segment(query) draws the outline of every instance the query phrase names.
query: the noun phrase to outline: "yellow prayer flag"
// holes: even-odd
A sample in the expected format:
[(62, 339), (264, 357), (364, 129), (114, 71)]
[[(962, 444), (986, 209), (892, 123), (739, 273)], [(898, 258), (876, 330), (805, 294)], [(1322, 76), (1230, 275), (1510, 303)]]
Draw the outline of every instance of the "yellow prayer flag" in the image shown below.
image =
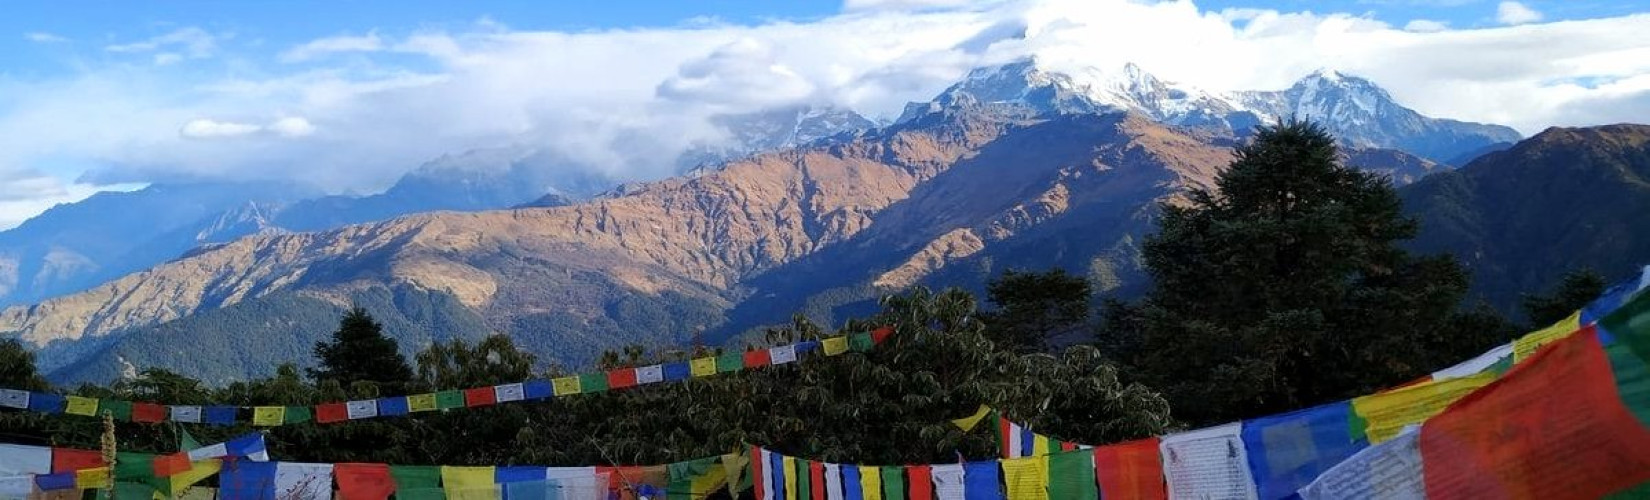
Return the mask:
[(847, 351), (849, 347), (849, 342), (847, 336), (835, 336), (826, 338), (822, 340), (822, 345), (824, 353), (829, 356), (833, 356), (841, 354)]
[(67, 403), (64, 413), (86, 416), (92, 416), (96, 415), (98, 404), (98, 399), (71, 395), (66, 397)]
[(1032, 456), (1044, 456), (1050, 454), (1051, 445), (1050, 440), (1047, 436), (1039, 434), (1034, 434), (1033, 445), (1033, 451)]
[(98, 468), (76, 470), (75, 483), (76, 489), (101, 489), (111, 487), (110, 467), (100, 467)]
[(1042, 455), (1033, 457), (1005, 459), (1000, 462), (1004, 475), (1004, 482), (1007, 500), (1048, 500), (1048, 456)]
[(496, 492), (495, 481), (495, 468), (491, 466), (470, 467), (442, 466), (440, 472), (443, 488), (448, 498), (488, 498), (487, 491)]
[[(744, 452), (727, 453), (721, 456), (721, 461), (724, 471), (725, 483), (728, 488), (730, 496), (733, 498), (739, 497), (736, 490), (741, 483), (745, 470), (749, 462)], [(760, 480), (760, 478), (752, 478), (755, 480)]]
[(1395, 438), (1406, 426), (1420, 423), (1442, 412), (1451, 404), (1468, 394), (1494, 381), (1498, 375), (1493, 371), (1470, 376), (1423, 383), (1353, 399), (1352, 404), (1354, 412), (1366, 422), (1364, 432), (1370, 444), (1377, 444)]
[(782, 461), (783, 471), (782, 469), (785, 496), (785, 500), (797, 500), (797, 479), (796, 462), (795, 458), (788, 456), (783, 456)]
[(974, 414), (963, 418), (951, 420), (953, 423), (964, 432), (969, 432), (982, 420), (992, 412), (989, 406), (981, 404)]
[(882, 500), (881, 472), (880, 467), (872, 466), (859, 466), (859, 475), (863, 500)]
[(1530, 356), (1542, 346), (1552, 342), (1566, 337), (1580, 328), (1580, 311), (1578, 310), (1566, 318), (1555, 323), (1548, 327), (1528, 334), (1515, 340), (1513, 344), (1514, 354), (1514, 363), (1520, 362)]
[(190, 469), (169, 477), (171, 493), (174, 497), (180, 496), (193, 485), (218, 473), (221, 469), (221, 461), (216, 458), (192, 462)]
[(258, 426), (279, 426), (284, 422), (286, 407), (282, 406), (260, 406), (254, 408), (253, 415), (253, 425)]
[(724, 467), (711, 467), (702, 474), (693, 478), (691, 482), (691, 487), (690, 498), (704, 498), (708, 497), (718, 489), (721, 489), (724, 485), (728, 476)]
[(410, 412), (415, 412), (434, 411), (438, 409), (437, 400), (435, 393), (427, 393), (407, 396), (408, 408)]
[(561, 396), (579, 394), (582, 390), (580, 379), (577, 375), (566, 377), (554, 378), (552, 381), (555, 396)]
[(691, 370), (691, 374), (696, 377), (701, 377), (717, 374), (716, 358), (712, 357), (704, 357), (691, 360), (690, 364)]

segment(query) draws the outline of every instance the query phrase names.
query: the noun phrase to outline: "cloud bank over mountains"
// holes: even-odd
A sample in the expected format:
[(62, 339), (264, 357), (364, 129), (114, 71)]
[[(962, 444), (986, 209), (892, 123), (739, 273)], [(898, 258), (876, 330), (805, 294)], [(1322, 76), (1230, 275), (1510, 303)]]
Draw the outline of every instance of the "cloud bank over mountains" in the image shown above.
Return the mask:
[[(42, 78), (0, 72), (0, 201), (0, 225), (12, 225), (44, 202), (103, 185), (197, 178), (300, 179), (337, 191), (381, 189), (403, 172), (442, 154), (484, 147), (526, 144), (547, 148), (589, 168), (636, 179), (669, 175), (676, 155), (695, 143), (725, 141), (710, 117), (790, 105), (835, 105), (891, 120), (908, 100), (926, 100), (973, 68), (1034, 54), (1052, 66), (1111, 68), (1130, 61), (1161, 77), (1212, 90), (1280, 89), (1319, 67), (1365, 76), (1385, 87), (1400, 101), (1427, 115), (1510, 125), (1529, 135), (1549, 126), (1641, 121), (1650, 114), (1650, 14), (1541, 24), (1542, 14), (1518, 2), (1502, 2), (1497, 14), (1502, 27), (1457, 30), (1438, 22), (1393, 26), (1362, 15), (1246, 9), (1207, 11), (1190, 1), (1060, 0), (979, 3), (950, 0), (849, 0), (840, 14), (819, 19), (740, 25), (701, 19), (675, 27), (568, 32), (519, 30), (489, 19), (441, 30), (376, 25), (283, 47), (189, 26), (146, 39), (118, 40), (86, 47), (75, 72)], [(57, 50), (80, 43), (38, 31), (20, 35)]]

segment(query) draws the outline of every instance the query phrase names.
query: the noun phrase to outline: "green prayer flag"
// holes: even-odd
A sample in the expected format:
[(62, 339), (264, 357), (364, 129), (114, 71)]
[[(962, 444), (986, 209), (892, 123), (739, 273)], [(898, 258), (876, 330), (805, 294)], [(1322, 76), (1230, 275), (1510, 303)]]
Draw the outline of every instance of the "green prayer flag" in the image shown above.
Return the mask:
[(717, 373), (723, 373), (737, 371), (743, 369), (744, 363), (743, 357), (743, 352), (727, 352), (716, 357)]
[(812, 494), (810, 461), (799, 459), (794, 461), (797, 475), (796, 487), (798, 491), (796, 495), (797, 500), (827, 500), (825, 499), (816, 499), (812, 498)]
[(296, 424), (310, 422), (313, 418), (312, 408), (305, 406), (289, 406), (285, 408), (283, 419), (283, 424)]
[(906, 500), (907, 496), (905, 487), (904, 468), (899, 466), (882, 466), (881, 470), (883, 493), (883, 500)]
[(399, 491), (422, 488), (438, 488), (440, 483), (440, 466), (389, 466), (391, 476)]
[(445, 409), (460, 408), (465, 406), (465, 400), (462, 390), (447, 390), (435, 393), (436, 399), (436, 407), (439, 409)]
[[(719, 457), (710, 457), (681, 462), (672, 463), (667, 465), (668, 484), (666, 488), (668, 499), (678, 499), (689, 500), (696, 498), (694, 484), (695, 479), (705, 475), (714, 467), (718, 467)], [(699, 492), (702, 496), (710, 492)]]
[(394, 495), (395, 500), (446, 500), (445, 489), (438, 487), (424, 487), (422, 488), (398, 488)]
[(587, 373), (579, 375), (581, 390), (582, 393), (592, 393), (605, 391), (609, 389), (608, 383), (605, 372), (599, 372), (595, 373)]
[(101, 399), (99, 402), (99, 416), (104, 411), (109, 412), (114, 419), (120, 421), (130, 421), (132, 410), (132, 403), (127, 401), (108, 399)]
[(182, 426), (173, 423), (173, 427), (179, 432), (179, 451), (190, 451), (201, 447), (198, 441)]
[(1095, 469), (1092, 460), (1094, 450), (1077, 450), (1057, 453), (1049, 455), (1048, 476), (1048, 498), (1099, 498)]
[(869, 352), (874, 346), (874, 340), (871, 332), (862, 332), (850, 335), (850, 349), (859, 352)]
[(166, 478), (162, 478), (155, 475), (153, 467), (153, 462), (156, 456), (152, 454), (127, 452), (117, 452), (116, 457), (116, 462), (112, 470), (113, 480), (119, 483), (129, 483), (142, 485), (156, 492), (169, 493), (170, 487), (170, 481)]
[[(149, 484), (130, 482), (116, 482), (114, 488), (115, 498), (120, 499), (148, 499), (153, 498), (156, 493), (165, 493), (158, 491)], [(93, 497), (96, 498), (103, 498), (100, 494)]]
[(1628, 347), (1633, 353), (1646, 362), (1650, 362), (1650, 291), (1643, 291), (1616, 310), (1598, 321), (1599, 326), (1614, 337), (1615, 341)]

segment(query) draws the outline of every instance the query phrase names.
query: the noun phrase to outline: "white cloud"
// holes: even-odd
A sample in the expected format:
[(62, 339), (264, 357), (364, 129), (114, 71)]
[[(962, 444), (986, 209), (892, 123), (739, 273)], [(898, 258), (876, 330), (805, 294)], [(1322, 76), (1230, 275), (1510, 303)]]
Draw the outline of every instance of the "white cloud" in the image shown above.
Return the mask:
[(191, 58), (202, 58), (209, 57), (217, 48), (219, 37), (196, 27), (185, 27), (141, 41), (122, 44), (113, 44), (105, 47), (106, 51), (121, 53), (141, 53), (152, 52), (162, 49), (176, 49)]
[(143, 184), (100, 185), (81, 183), (66, 183), (60, 179), (33, 171), (16, 171), (5, 174), (0, 180), (0, 230), (12, 229), (26, 220), (58, 204), (77, 202), (100, 191), (128, 191), (142, 188)]
[(180, 54), (168, 52), (161, 52), (163, 53), (158, 53), (153, 56), (153, 63), (157, 66), (163, 66), (173, 64), (182, 61), (183, 58)]
[(385, 49), (383, 41), (376, 33), (370, 33), (364, 36), (340, 36), (317, 39), (285, 51), (279, 57), (282, 62), (302, 62), (329, 54), (347, 52), (375, 52)]
[(1449, 29), (1449, 25), (1447, 21), (1441, 21), (1425, 19), (1414, 19), (1407, 23), (1404, 28), (1405, 31), (1429, 33), (1443, 31)]
[(891, 10), (925, 10), (945, 8), (953, 8), (975, 6), (980, 6), (1002, 2), (986, 0), (845, 0), (843, 4), (844, 11)]
[(31, 32), (25, 34), (24, 38), (29, 41), (39, 43), (60, 43), (67, 42), (70, 40), (62, 36), (46, 32)]
[(1544, 17), (1542, 13), (1519, 2), (1515, 1), (1503, 1), (1498, 4), (1496, 20), (1502, 24), (1513, 25), (1530, 23), (1540, 21)]
[[(1402, 29), (1359, 15), (1246, 10), (1205, 13), (1188, 1), (1039, 0), (947, 8), (926, 4), (915, 10), (867, 1), (845, 5), (851, 12), (815, 20), (570, 32), (510, 30), (492, 22), (450, 30), (389, 31), (325, 38), (293, 46), (249, 50), (200, 30), (185, 29), (110, 50), (147, 54), (222, 54), (224, 71), (203, 72), (186, 65), (95, 64), (70, 77), (33, 80), (0, 73), (0, 173), (35, 167), (47, 159), (93, 171), (86, 182), (142, 182), (201, 177), (306, 179), (335, 190), (371, 191), (430, 158), (475, 148), (519, 144), (553, 150), (571, 164), (643, 179), (672, 173), (674, 159), (689, 143), (721, 137), (707, 119), (711, 114), (803, 103), (844, 105), (875, 117), (893, 118), (907, 101), (928, 99), (974, 67), (1035, 53), (1059, 65), (1113, 67), (1129, 60), (1162, 77), (1215, 90), (1279, 89), (1318, 67), (1332, 67), (1374, 79), (1404, 103), (1428, 115), (1511, 125), (1528, 134), (1550, 126), (1642, 121), (1650, 112), (1650, 15), (1464, 30), (1411, 23)], [(256, 64), (284, 58), (305, 64)], [(51, 175), (71, 179), (77, 171), (51, 171)], [(351, 58), (324, 57), (345, 50)]]
[(219, 121), (208, 119), (196, 119), (188, 122), (179, 130), (179, 134), (185, 138), (200, 139), (210, 139), (246, 136), (261, 131), (262, 127), (253, 124)]

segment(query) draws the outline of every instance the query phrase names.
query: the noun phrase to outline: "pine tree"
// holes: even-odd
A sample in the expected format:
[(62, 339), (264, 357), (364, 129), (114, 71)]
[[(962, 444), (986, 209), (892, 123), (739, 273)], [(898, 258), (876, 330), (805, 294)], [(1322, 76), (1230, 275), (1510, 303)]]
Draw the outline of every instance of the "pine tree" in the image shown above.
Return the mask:
[(1005, 349), (1016, 352), (1032, 352), (1044, 350), (1054, 344), (1071, 340), (1072, 334), (1084, 330), (1089, 318), (1091, 293), (1090, 283), (1081, 276), (1070, 275), (1060, 268), (1044, 272), (1021, 272), (1010, 270), (987, 284), (987, 297), (998, 309), (980, 315), (986, 324), (986, 335)]
[(1544, 327), (1565, 318), (1602, 294), (1607, 286), (1606, 280), (1596, 272), (1586, 268), (1567, 272), (1556, 287), (1547, 294), (1524, 294), (1521, 306), (1532, 329)]
[(362, 308), (356, 307), (344, 315), (330, 341), (317, 342), (314, 353), (319, 362), (318, 368), (309, 370), (309, 375), (318, 381), (332, 380), (346, 387), (358, 381), (375, 382), (382, 390), (400, 389), (413, 379), (413, 373), (405, 359), (398, 351), (396, 342), (383, 334), (381, 326)]
[(1165, 205), (1159, 232), (1146, 240), (1143, 256), (1155, 286), (1137, 307), (1108, 306), (1108, 325), (1100, 344), (1114, 347), (1136, 377), (1165, 392), (1178, 417), (1199, 425), (1280, 412), (1372, 392), (1425, 374), (1444, 359), (1475, 354), (1485, 338), (1458, 334), (1457, 329), (1484, 323), (1479, 317), (1459, 318), (1456, 310), (1467, 288), (1466, 275), (1452, 257), (1411, 257), (1398, 243), (1416, 235), (1417, 223), (1401, 214), (1401, 203), (1386, 177), (1338, 164), (1335, 140), (1316, 124), (1291, 119), (1259, 130), (1253, 142), (1238, 149), (1233, 165), (1217, 179), (1218, 192), (1195, 191), (1188, 206)]

